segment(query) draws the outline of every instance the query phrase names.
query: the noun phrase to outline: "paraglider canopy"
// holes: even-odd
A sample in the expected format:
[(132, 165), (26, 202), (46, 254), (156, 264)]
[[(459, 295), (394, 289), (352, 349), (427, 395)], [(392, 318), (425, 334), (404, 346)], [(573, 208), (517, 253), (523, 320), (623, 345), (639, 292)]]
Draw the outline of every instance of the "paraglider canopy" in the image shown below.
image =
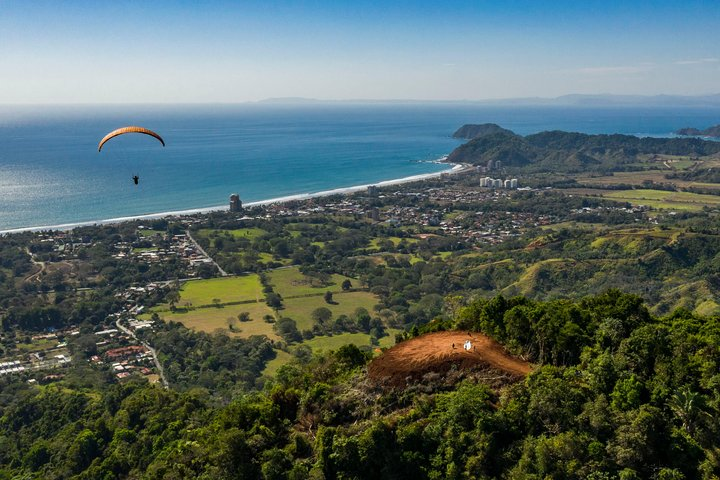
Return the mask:
[(98, 152), (100, 152), (107, 141), (117, 136), (129, 133), (139, 133), (151, 136), (155, 138), (160, 141), (163, 146), (165, 146), (164, 140), (156, 133), (150, 130), (143, 127), (135, 126), (127, 126), (115, 130), (107, 134), (100, 142), (98, 146)]

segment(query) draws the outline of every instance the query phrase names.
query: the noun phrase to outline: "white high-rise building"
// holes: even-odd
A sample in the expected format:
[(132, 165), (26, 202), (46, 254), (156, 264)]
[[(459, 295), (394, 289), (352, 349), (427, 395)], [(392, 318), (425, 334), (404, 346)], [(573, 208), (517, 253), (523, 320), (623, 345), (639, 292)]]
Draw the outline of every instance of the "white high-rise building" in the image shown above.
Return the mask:
[(515, 178), (510, 180), (511, 183), (510, 188), (515, 189), (518, 187), (518, 180)]
[(507, 179), (505, 181), (504, 179), (503, 185), (505, 189), (510, 189), (511, 187), (511, 180)]

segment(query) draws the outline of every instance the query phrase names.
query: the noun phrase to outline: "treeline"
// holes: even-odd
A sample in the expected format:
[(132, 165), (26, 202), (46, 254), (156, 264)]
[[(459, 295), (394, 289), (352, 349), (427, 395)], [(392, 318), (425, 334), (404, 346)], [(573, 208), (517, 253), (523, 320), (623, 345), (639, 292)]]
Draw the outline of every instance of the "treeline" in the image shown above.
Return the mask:
[(106, 386), (94, 391), (80, 390), (69, 383), (40, 388), (21, 384), (3, 385), (0, 406), (0, 478), (113, 478), (181, 479), (424, 478), (711, 479), (720, 475), (720, 380), (720, 321), (680, 311), (662, 318), (652, 316), (638, 297), (613, 291), (577, 302), (533, 302), (522, 298), (478, 300), (458, 311), (458, 316), (428, 324), (427, 328), (479, 328), (539, 363), (526, 380), (495, 391), (471, 375), (457, 385), (429, 379), (402, 389), (380, 390), (367, 380), (363, 369), (369, 358), (354, 346), (286, 365), (260, 393), (239, 394), (227, 405), (218, 405), (203, 387), (179, 393), (140, 383)]

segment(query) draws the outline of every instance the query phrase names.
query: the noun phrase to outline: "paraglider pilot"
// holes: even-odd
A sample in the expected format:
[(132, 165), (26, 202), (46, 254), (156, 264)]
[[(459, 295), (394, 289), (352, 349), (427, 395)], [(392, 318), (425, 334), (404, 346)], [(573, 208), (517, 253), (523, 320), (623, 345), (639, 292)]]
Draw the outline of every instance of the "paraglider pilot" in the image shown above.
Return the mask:
[(139, 176), (137, 175), (135, 175), (132, 177), (135, 185), (138, 185), (139, 180)]

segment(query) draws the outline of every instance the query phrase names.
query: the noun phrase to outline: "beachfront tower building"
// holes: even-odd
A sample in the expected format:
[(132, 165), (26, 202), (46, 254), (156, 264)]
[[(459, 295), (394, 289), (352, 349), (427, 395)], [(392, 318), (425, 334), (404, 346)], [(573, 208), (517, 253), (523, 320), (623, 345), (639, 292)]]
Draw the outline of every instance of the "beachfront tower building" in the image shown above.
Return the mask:
[(515, 189), (518, 188), (518, 180), (515, 178), (510, 180), (511, 183), (510, 186), (511, 189)]
[(242, 204), (238, 194), (233, 194), (231, 195), (230, 196), (230, 201), (229, 208), (230, 212), (241, 212), (242, 210)]
[(510, 179), (506, 179), (505, 181), (504, 179), (504, 188), (506, 189), (510, 189), (511, 187), (511, 181)]

